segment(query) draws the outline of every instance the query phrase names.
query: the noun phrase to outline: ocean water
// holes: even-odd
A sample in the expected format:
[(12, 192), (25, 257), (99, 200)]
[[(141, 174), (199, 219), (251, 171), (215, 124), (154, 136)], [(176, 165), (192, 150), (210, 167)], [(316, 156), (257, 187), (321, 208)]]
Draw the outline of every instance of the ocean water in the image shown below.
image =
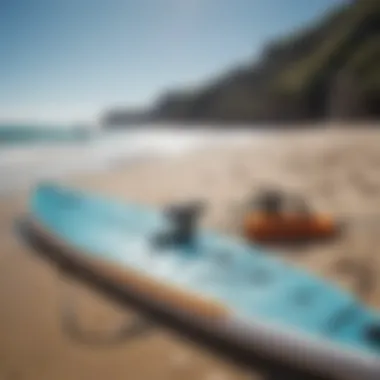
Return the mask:
[(50, 125), (42, 125), (0, 124), (0, 147), (12, 145), (30, 144), (59, 143), (80, 141), (84, 141), (91, 137), (91, 131), (89, 128), (76, 126), (70, 127)]
[(0, 195), (5, 194), (15, 190), (27, 188), (40, 180), (58, 180), (68, 175), (101, 171), (106, 170), (113, 166), (123, 164), (134, 160), (153, 156), (163, 157), (179, 155), (206, 145), (210, 146), (227, 143), (245, 143), (250, 133), (246, 131), (230, 132), (216, 132), (206, 127), (201, 130), (191, 131), (178, 128), (152, 127), (114, 131), (110, 132), (97, 129), (70, 129), (36, 126), (0, 126)]

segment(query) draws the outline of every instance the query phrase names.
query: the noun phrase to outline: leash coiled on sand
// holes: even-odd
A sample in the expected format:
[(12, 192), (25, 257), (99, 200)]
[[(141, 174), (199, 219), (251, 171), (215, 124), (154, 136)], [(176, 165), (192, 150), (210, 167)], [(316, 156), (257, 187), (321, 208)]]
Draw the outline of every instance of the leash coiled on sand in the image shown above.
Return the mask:
[(151, 330), (152, 324), (148, 321), (138, 316), (131, 320), (130, 319), (116, 327), (111, 332), (91, 331), (85, 331), (80, 325), (77, 311), (78, 300), (77, 302), (78, 294), (71, 293), (68, 286), (66, 277), (61, 272), (59, 280), (60, 282), (59, 307), (61, 327), (63, 332), (72, 339), (82, 344), (103, 346), (121, 343), (128, 341), (141, 336)]

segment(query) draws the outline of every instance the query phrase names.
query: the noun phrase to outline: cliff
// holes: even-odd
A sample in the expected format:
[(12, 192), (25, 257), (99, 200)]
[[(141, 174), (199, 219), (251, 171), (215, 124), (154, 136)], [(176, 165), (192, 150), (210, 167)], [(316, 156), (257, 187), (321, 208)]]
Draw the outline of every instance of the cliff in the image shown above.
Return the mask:
[(225, 122), (292, 122), (330, 118), (350, 119), (376, 117), (380, 115), (380, 0), (361, 0), (349, 3), (336, 9), (307, 28), (267, 44), (258, 61), (236, 69), (225, 74), (195, 91), (178, 90), (163, 95), (145, 116), (154, 121)]

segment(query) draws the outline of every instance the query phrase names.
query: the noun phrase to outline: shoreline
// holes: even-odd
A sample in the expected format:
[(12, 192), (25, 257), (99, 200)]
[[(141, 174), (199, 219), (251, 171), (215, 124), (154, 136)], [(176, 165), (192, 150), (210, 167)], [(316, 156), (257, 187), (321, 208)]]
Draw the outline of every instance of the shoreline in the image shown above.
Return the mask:
[[(172, 129), (137, 130), (131, 131), (124, 131), (106, 134), (82, 145), (76, 143), (70, 144), (12, 145), (0, 152), (3, 163), (0, 172), (3, 178), (9, 178), (0, 188), (0, 197), (29, 188), (31, 184), (44, 179), (59, 181), (78, 176), (99, 175), (117, 167), (130, 166), (142, 161), (157, 160), (180, 156), (184, 154), (190, 154), (199, 150), (212, 148), (226, 143), (226, 140), (232, 140), (237, 143), (246, 137), (247, 132), (241, 131), (234, 131), (218, 134), (211, 130), (195, 131), (176, 131)], [(46, 157), (50, 155), (56, 156), (51, 162), (46, 162)], [(249, 137), (255, 136), (256, 132), (252, 132)]]

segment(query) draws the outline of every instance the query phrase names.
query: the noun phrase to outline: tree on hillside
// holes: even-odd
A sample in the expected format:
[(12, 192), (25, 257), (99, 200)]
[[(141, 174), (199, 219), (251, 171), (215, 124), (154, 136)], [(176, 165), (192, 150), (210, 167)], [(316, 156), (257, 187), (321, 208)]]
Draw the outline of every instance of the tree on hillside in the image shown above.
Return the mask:
[(334, 120), (344, 120), (361, 117), (364, 112), (362, 104), (361, 94), (359, 90), (358, 81), (352, 71), (342, 69), (333, 76), (330, 85), (330, 89), (327, 101), (328, 117)]

